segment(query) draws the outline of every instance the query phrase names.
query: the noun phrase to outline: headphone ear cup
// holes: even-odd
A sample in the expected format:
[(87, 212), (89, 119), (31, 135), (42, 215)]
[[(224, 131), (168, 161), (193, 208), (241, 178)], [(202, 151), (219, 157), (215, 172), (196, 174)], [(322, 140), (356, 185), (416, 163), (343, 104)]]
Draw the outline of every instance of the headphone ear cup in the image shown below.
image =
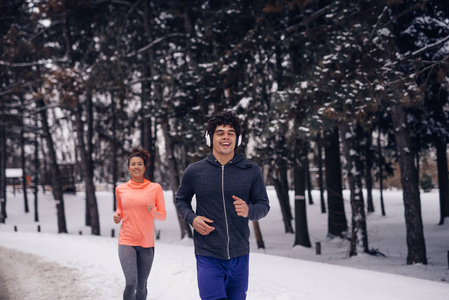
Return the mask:
[[(211, 137), (207, 131), (206, 132), (204, 136), (204, 141), (209, 148), (211, 148), (212, 142)], [(242, 140), (242, 136), (240, 134), (237, 139), (236, 146), (237, 144), (237, 147), (241, 145)]]
[(210, 148), (212, 143), (211, 140), (211, 138), (208, 132), (206, 131), (204, 138), (204, 140), (207, 146)]

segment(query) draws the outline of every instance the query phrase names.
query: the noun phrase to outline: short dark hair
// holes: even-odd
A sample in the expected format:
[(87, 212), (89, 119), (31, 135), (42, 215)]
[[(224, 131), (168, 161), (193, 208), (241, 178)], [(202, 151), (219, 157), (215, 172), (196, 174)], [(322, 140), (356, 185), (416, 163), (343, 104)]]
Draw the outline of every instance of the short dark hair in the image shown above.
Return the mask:
[(130, 159), (134, 157), (139, 157), (143, 159), (145, 167), (146, 167), (149, 165), (150, 155), (147, 150), (139, 148), (133, 148), (128, 158), (128, 167), (130, 163)]
[(224, 111), (219, 113), (215, 113), (208, 121), (206, 126), (206, 130), (212, 138), (216, 128), (221, 125), (225, 126), (228, 125), (232, 127), (235, 131), (236, 135), (239, 136), (242, 134), (242, 126), (240, 120), (234, 112), (230, 111)]

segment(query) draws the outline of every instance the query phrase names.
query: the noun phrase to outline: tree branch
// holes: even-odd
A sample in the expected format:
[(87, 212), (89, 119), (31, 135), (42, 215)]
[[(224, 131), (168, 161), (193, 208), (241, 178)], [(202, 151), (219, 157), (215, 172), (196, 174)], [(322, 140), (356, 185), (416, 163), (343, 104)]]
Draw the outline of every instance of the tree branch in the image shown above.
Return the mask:
[(446, 56), (442, 59), (440, 61), (434, 62), (426, 67), (417, 71), (414, 73), (410, 75), (405, 76), (385, 84), (387, 86), (391, 86), (397, 83), (407, 80), (407, 78), (410, 78), (415, 77), (420, 74), (428, 70), (433, 68), (438, 65), (445, 64), (449, 63), (449, 62), (447, 62), (449, 59), (449, 55), (447, 56)]
[(438, 47), (443, 44), (449, 40), (449, 35), (444, 38), (432, 44), (426, 46), (413, 52), (408, 55), (406, 55), (405, 54), (404, 59), (408, 59), (419, 56), (421, 54), (426, 51), (428, 51)]
[(136, 51), (130, 53), (125, 56), (125, 57), (129, 58), (146, 51), (153, 47), (159, 43), (169, 38), (176, 37), (186, 37), (187, 35), (183, 33), (174, 33), (158, 38), (154, 40), (149, 44), (143, 47)]
[(275, 33), (279, 35), (286, 34), (287, 34), (292, 32), (302, 27), (306, 27), (312, 22), (329, 11), (331, 9), (339, 4), (339, 1), (336, 2), (328, 5), (315, 12), (307, 18), (303, 18), (303, 21), (297, 24), (291, 26), (287, 28), (277, 32)]

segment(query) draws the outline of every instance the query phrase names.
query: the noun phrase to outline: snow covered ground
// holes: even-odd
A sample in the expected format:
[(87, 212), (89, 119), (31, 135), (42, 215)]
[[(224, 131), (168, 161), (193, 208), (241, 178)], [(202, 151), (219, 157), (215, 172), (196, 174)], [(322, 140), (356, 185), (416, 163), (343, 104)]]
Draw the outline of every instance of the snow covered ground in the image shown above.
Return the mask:
[[(421, 194), (428, 265), (406, 265), (406, 250), (404, 215), (401, 191), (388, 191), (384, 193), (386, 217), (380, 215), (378, 191), (374, 194), (376, 212), (368, 216), (368, 228), (370, 248), (376, 249), (386, 256), (370, 256), (363, 253), (351, 258), (347, 257), (348, 243), (340, 239), (327, 240), (327, 215), (320, 212), (318, 192), (314, 191), (314, 205), (308, 205), (308, 227), (313, 248), (293, 247), (294, 235), (285, 233), (279, 206), (275, 191), (268, 188), (272, 208), (268, 216), (259, 222), (267, 249), (258, 249), (253, 236), (251, 240), (252, 253), (250, 257), (250, 283), (247, 300), (346, 299), (363, 298), (367, 300), (376, 299), (447, 299), (449, 292), (448, 252), (449, 248), (449, 220), (442, 226), (437, 225), (439, 218), (438, 191)], [(65, 209), (69, 234), (57, 234), (56, 212), (54, 202), (49, 192), (39, 198), (40, 222), (34, 222), (33, 195), (29, 195), (30, 213), (24, 214), (23, 194), (8, 194), (6, 224), (0, 224), (0, 300), (19, 299), (121, 299), (124, 285), (124, 279), (117, 256), (117, 238), (119, 226), (112, 222), (112, 191), (97, 192), (100, 214), (102, 236), (91, 236), (89, 227), (84, 226), (84, 193), (80, 192), (76, 195), (65, 194)], [(156, 241), (155, 259), (149, 281), (149, 299), (169, 300), (182, 299), (199, 299), (196, 284), (196, 272), (192, 240), (181, 240), (171, 192), (165, 192), (168, 215), (166, 221), (156, 223), (156, 229), (160, 231), (160, 239)], [(315, 246), (317, 242), (321, 242), (322, 254), (317, 256)], [(348, 204), (347, 212), (349, 221), (350, 208)], [(36, 232), (39, 224), (42, 232)], [(116, 237), (110, 237), (113, 229)], [(349, 196), (345, 191), (345, 199)]]

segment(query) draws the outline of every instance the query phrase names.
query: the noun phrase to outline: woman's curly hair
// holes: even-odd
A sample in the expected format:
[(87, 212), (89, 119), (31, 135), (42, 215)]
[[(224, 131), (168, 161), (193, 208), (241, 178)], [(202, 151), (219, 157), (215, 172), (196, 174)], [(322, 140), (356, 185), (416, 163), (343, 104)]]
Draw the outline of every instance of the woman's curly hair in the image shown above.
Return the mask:
[(145, 167), (146, 167), (149, 165), (150, 157), (151, 156), (148, 152), (147, 150), (139, 148), (133, 148), (128, 158), (128, 166), (129, 166), (131, 158), (135, 157), (139, 157), (143, 159)]
[(236, 135), (239, 136), (242, 134), (242, 126), (240, 120), (234, 112), (230, 111), (225, 111), (223, 112), (217, 113), (212, 116), (208, 121), (206, 127), (206, 132), (208, 132), (211, 137), (212, 137), (215, 131), (216, 127), (221, 125), (225, 126), (228, 125), (232, 127), (235, 131)]

